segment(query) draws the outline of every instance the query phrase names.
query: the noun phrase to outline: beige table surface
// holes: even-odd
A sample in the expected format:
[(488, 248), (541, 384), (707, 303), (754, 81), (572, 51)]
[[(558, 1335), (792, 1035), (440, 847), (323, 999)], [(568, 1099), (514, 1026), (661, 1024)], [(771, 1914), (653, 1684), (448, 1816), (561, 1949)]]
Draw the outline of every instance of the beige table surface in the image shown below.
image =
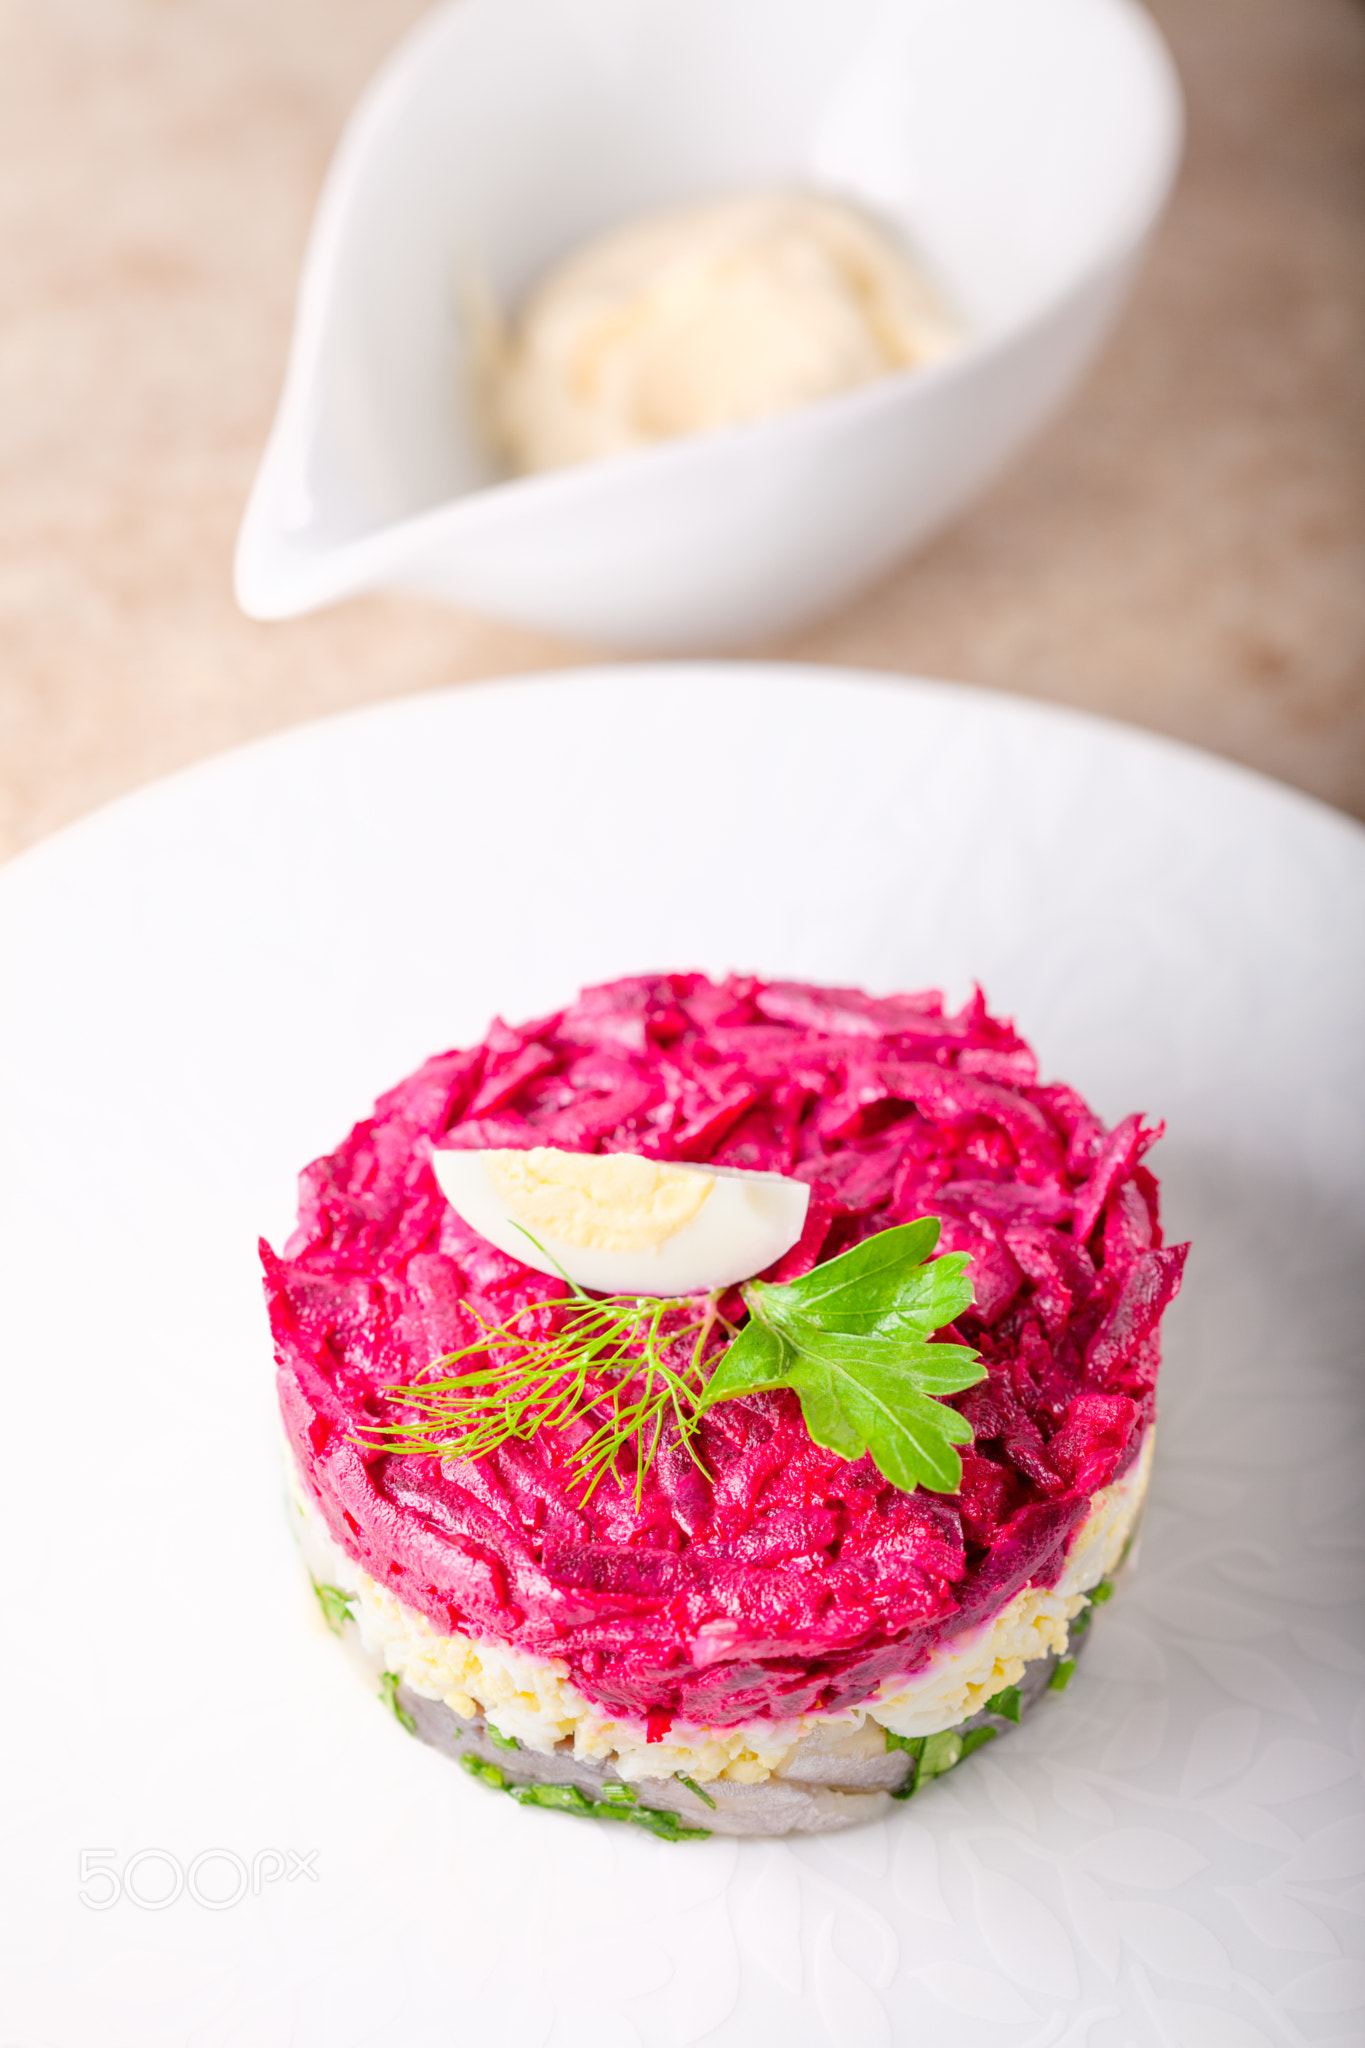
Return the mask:
[[(0, 854), (9, 854), (110, 797), (228, 745), (335, 709), (465, 679), (593, 658), (593, 652), (412, 600), (367, 599), (295, 624), (256, 626), (236, 613), (229, 584), (232, 540), (278, 392), (300, 255), (322, 171), (349, 105), (381, 56), (421, 10), (420, 0), (0, 0)], [(959, 678), (1098, 710), (1223, 752), (1365, 816), (1365, 9), (1360, 0), (1157, 0), (1190, 97), (1190, 140), (1181, 188), (1125, 324), (1077, 403), (1001, 486), (949, 534), (842, 615), (771, 653)]]

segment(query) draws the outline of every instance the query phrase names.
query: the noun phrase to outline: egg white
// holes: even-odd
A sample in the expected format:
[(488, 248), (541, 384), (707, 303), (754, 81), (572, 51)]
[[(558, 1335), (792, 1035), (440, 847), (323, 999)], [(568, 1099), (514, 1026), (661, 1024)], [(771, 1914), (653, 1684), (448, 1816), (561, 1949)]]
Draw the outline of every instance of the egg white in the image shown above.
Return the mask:
[[(667, 1297), (717, 1291), (761, 1273), (800, 1239), (810, 1199), (806, 1184), (776, 1173), (652, 1161), (633, 1154), (579, 1155), (544, 1146), (524, 1153), (496, 1150), (434, 1151), (433, 1166), (442, 1192), (468, 1225), (498, 1248), (543, 1273), (561, 1276), (595, 1293)], [(554, 1191), (573, 1195), (572, 1215), (561, 1233), (548, 1228), (529, 1204), (508, 1196), (506, 1161)], [(670, 1214), (683, 1217), (674, 1228), (668, 1224)]]

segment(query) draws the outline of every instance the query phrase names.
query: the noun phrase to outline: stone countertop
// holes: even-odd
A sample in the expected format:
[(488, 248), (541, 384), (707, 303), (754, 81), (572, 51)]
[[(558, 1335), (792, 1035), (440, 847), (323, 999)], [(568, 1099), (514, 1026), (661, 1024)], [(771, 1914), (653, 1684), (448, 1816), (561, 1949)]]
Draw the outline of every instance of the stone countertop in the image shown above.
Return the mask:
[[(279, 390), (299, 261), (321, 175), (347, 110), (383, 53), (421, 11), (420, 0), (0, 0), (0, 646), (0, 856), (11, 853), (112, 796), (227, 746), (323, 713), (444, 683), (595, 659), (595, 652), (417, 601), (372, 597), (287, 625), (256, 625), (237, 614), (229, 587), (232, 541)], [(1190, 137), (1181, 186), (1128, 315), (1097, 371), (1062, 421), (967, 518), (852, 608), (768, 653), (953, 677), (1100, 711), (1218, 751), (1365, 816), (1365, 9), (1360, 0), (1156, 0), (1189, 96)]]

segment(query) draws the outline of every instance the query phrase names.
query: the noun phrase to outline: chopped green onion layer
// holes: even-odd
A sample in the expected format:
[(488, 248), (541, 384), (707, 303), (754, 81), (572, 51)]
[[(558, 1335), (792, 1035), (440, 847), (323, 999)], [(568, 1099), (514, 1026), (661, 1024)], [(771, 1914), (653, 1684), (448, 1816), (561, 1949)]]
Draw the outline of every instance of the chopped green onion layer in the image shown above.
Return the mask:
[(623, 1785), (606, 1785), (602, 1800), (592, 1800), (576, 1786), (513, 1782), (499, 1766), (467, 1752), (459, 1760), (469, 1774), (495, 1790), (505, 1792), (520, 1804), (582, 1816), (625, 1822), (640, 1826), (661, 1839), (675, 1841), (710, 1838), (710, 1831), (683, 1827), (676, 1812), (642, 1807), (630, 1787)]
[(401, 1681), (398, 1672), (386, 1671), (381, 1676), (379, 1697), (409, 1735), (416, 1733), (416, 1722), (412, 1715), (402, 1707), (398, 1699), (398, 1689)]

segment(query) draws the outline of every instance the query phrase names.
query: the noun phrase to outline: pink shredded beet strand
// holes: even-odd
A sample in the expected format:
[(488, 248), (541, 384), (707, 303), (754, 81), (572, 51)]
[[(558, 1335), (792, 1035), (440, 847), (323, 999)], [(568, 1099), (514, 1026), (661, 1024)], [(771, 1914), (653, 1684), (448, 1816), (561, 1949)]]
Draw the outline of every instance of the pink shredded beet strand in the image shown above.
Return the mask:
[[(1034, 1055), (1009, 1022), (990, 1016), (980, 992), (954, 1016), (935, 992), (876, 998), (851, 990), (684, 973), (629, 978), (585, 991), (564, 1011), (518, 1028), (496, 1021), (480, 1046), (438, 1055), (384, 1097), (335, 1152), (303, 1171), (299, 1223), (281, 1258), (262, 1245), (284, 1423), (303, 1478), (336, 1542), (440, 1632), (463, 1632), (562, 1660), (588, 1699), (657, 1729), (674, 1720), (714, 1725), (857, 1705), (885, 1678), (915, 1672), (941, 1644), (999, 1611), (1027, 1584), (1052, 1584), (1091, 1496), (1133, 1462), (1153, 1415), (1160, 1317), (1178, 1289), (1186, 1248), (1163, 1246), (1155, 1181), (1141, 1160), (1161, 1132), (1130, 1116), (1109, 1132), (1069, 1087), (1039, 1085)], [(767, 1277), (786, 1281), (875, 1232), (930, 1213), (943, 1221), (940, 1249), (970, 1253), (975, 1305), (946, 1335), (980, 1348), (990, 1377), (952, 1400), (975, 1430), (955, 1496), (892, 1488), (867, 1457), (851, 1463), (811, 1442), (795, 1395), (780, 1391), (716, 1405), (696, 1440), (704, 1473), (673, 1443), (643, 1478), (624, 1470), (585, 1500), (569, 1462), (576, 1438), (550, 1429), (473, 1462), (360, 1449), (356, 1431), (399, 1414), (385, 1394), (523, 1307), (564, 1290), (475, 1235), (441, 1196), (430, 1163), (432, 1146), (541, 1146), (781, 1171), (811, 1185), (806, 1232)]]

